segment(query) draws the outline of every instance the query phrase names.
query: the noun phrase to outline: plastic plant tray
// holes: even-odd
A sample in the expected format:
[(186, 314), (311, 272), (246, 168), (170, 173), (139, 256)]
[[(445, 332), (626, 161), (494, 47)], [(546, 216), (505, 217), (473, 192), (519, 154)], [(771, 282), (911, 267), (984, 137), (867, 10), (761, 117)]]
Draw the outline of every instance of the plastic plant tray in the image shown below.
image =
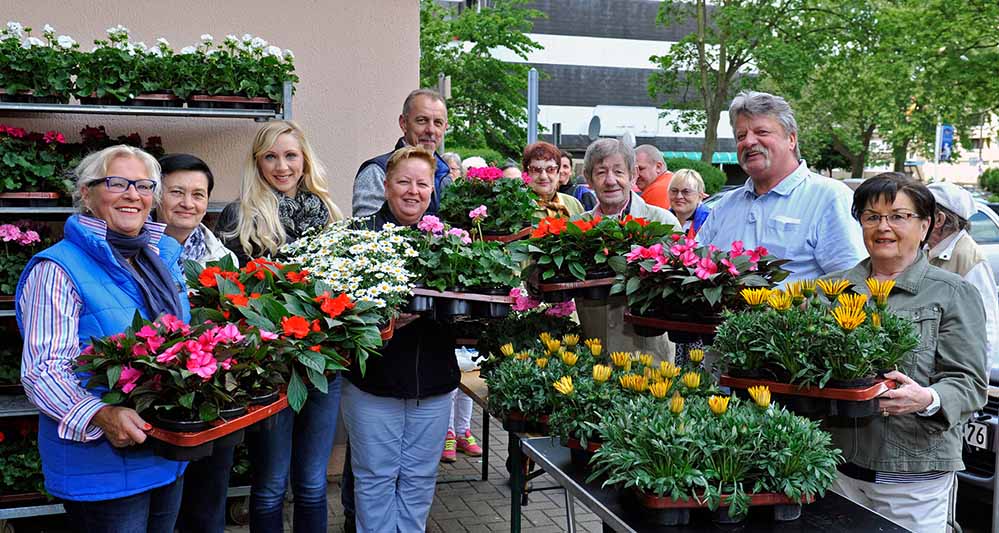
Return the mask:
[(269, 417), (287, 408), (288, 404), (286, 393), (280, 392), (278, 400), (270, 404), (258, 406), (249, 406), (246, 414), (228, 421), (218, 421), (217, 425), (205, 430), (197, 432), (175, 432), (154, 427), (148, 431), (148, 435), (160, 441), (179, 447), (194, 447), (220, 438), (245, 428)]
[(538, 286), (542, 292), (548, 292), (563, 291), (596, 287), (609, 286), (614, 284), (616, 280), (615, 276), (614, 277), (600, 278), (590, 280), (552, 283), (540, 283)]
[(503, 243), (507, 243), (526, 238), (530, 235), (533, 229), (532, 227), (526, 227), (517, 232), (511, 234), (495, 235), (485, 235), (483, 238), (484, 241), (497, 241)]
[(514, 304), (514, 298), (507, 295), (493, 295), (469, 292), (449, 291), (438, 291), (433, 289), (421, 288), (412, 288), (412, 294), (418, 296), (426, 296), (438, 298), (451, 299), (492, 303), (510, 304)]
[(834, 400), (857, 401), (866, 401), (876, 399), (886, 391), (896, 388), (897, 384), (895, 381), (886, 379), (878, 380), (871, 386), (863, 388), (801, 387), (791, 384), (753, 378), (737, 378), (722, 373), (719, 381), (720, 385), (738, 389), (747, 389), (752, 386), (767, 386), (772, 394), (780, 394), (792, 396), (802, 396)]
[[(677, 500), (667, 497), (651, 495), (636, 491), (642, 505), (649, 509), (695, 509), (708, 507), (707, 501), (699, 501), (693, 498), (686, 500)], [(750, 495), (750, 506), (796, 505), (800, 503), (806, 504), (814, 502), (814, 496), (795, 501), (780, 493), (759, 493)], [(728, 496), (722, 496), (720, 507), (728, 507)]]
[(636, 325), (672, 331), (695, 333), (711, 334), (715, 333), (719, 323), (710, 318), (698, 322), (690, 321), (669, 320), (635, 315), (626, 310), (624, 317), (625, 322), (631, 323)]

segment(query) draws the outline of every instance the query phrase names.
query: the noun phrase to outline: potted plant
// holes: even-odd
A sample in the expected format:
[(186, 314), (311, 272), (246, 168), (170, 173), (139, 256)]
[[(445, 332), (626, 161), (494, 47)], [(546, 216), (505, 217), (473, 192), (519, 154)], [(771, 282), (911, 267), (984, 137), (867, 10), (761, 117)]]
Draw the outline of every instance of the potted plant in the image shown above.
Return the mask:
[[(626, 255), (611, 262), (618, 276), (611, 294), (623, 293), (627, 296), (630, 313), (646, 320), (630, 318), (646, 328), (652, 328), (648, 333), (656, 336), (669, 329), (673, 342), (710, 341), (710, 332), (721, 319), (719, 313), (724, 309), (738, 310), (744, 305), (739, 293), (745, 287), (772, 287), (787, 277), (789, 273), (780, 267), (788, 262), (774, 258), (763, 246), (747, 251), (741, 241), (733, 242), (729, 251), (723, 251), (713, 246), (702, 246), (689, 237), (674, 234), (669, 243), (657, 243), (650, 246), (636, 246)], [(684, 323), (693, 325), (685, 328)]]
[(296, 83), (299, 79), (295, 73), (293, 53), (268, 43), (260, 37), (244, 34), (242, 38), (227, 34), (220, 45), (216, 45), (210, 35), (203, 35), (199, 46), (182, 50), (181, 69), (199, 81), (199, 88), (193, 90), (188, 102), (189, 107), (221, 107), (276, 108), (283, 99), (284, 82)]
[(501, 320), (489, 321), (481, 332), (476, 345), (480, 359), (480, 367), (483, 376), (487, 375), (492, 366), (503, 360), (501, 347), (508, 343), (518, 349), (540, 348), (538, 337), (544, 333), (556, 338), (579, 334), (579, 325), (570, 318), (575, 309), (573, 302), (554, 304), (543, 304), (539, 301), (531, 298), (521, 289), (515, 287), (509, 294), (514, 302), (511, 307), (511, 313)]
[(19, 419), (12, 422), (7, 422), (0, 427), (0, 506), (39, 499), (50, 498), (44, 487), (44, 479), (41, 468), (41, 459), (38, 451), (37, 432), (37, 420)]
[(524, 180), (503, 179), (502, 171), (495, 167), (477, 167), (468, 169), (468, 177), (457, 180), (449, 186), (442, 198), (439, 212), (441, 220), (455, 227), (470, 230), (477, 225), (469, 218), (468, 213), (480, 206), (485, 206), (490, 216), (478, 223), (483, 236), (499, 236), (516, 234), (533, 223), (537, 197)]
[(9, 22), (0, 31), (0, 95), (1, 101), (39, 103), (68, 103), (73, 85), (72, 77), (76, 72), (79, 45), (69, 36), (61, 35), (57, 37), (54, 29), (46, 24), (42, 33), (43, 39), (30, 36), (31, 28), (27, 28), (16, 22)]
[(28, 229), (26, 225), (18, 224), (1, 224), (0, 229), (0, 239), (3, 243), (4, 253), (0, 258), (0, 298), (13, 298), (20, 276), (31, 257), (41, 248), (45, 245), (37, 231)]
[(143, 92), (141, 84), (142, 65), (146, 51), (145, 45), (132, 44), (129, 39), (129, 30), (121, 25), (107, 29), (107, 39), (94, 40), (95, 47), (92, 52), (79, 54), (79, 69), (75, 83), (74, 93), (83, 104), (118, 105)]
[(0, 124), (0, 193), (4, 199), (58, 198), (60, 194), (69, 190), (70, 183), (64, 176), (68, 160), (67, 151), (64, 146), (66, 140), (62, 132), (50, 131), (46, 133), (28, 132), (24, 129)]
[(584, 374), (570, 379), (569, 383), (556, 381), (553, 385), (558, 393), (554, 397), (554, 406), (548, 422), (553, 436), (558, 436), (563, 444), (570, 448), (572, 461), (581, 466), (587, 466), (594, 453), (602, 445), (596, 427), (601, 415), (611, 409), (622, 394), (622, 389), (618, 383), (618, 379), (623, 373), (620, 369), (614, 370), (610, 364), (592, 364), (589, 375)]

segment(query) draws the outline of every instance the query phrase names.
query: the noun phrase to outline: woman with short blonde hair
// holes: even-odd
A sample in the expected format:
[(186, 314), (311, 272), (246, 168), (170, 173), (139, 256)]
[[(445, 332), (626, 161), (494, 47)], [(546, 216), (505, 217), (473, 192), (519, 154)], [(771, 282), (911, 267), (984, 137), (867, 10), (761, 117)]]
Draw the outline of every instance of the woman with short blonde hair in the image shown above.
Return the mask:
[(695, 169), (679, 169), (673, 173), (669, 186), (668, 192), (671, 212), (676, 216), (684, 231), (690, 232), (695, 235), (710, 213), (710, 209), (703, 205), (703, 200), (706, 196), (704, 183), (702, 177)]

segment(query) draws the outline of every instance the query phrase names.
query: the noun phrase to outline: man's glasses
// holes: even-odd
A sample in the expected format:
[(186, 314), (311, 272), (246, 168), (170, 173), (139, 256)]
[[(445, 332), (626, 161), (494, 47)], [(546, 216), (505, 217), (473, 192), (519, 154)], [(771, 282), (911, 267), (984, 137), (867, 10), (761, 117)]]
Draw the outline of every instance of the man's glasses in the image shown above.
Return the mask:
[[(103, 180), (108, 191), (115, 193), (124, 193), (130, 187), (134, 186), (136, 192), (142, 196), (149, 196), (153, 195), (157, 185), (154, 180), (146, 179), (130, 180), (124, 177), (112, 176), (108, 176)], [(99, 181), (94, 181), (89, 186), (93, 186), (99, 183)]]
[(543, 171), (551, 176), (559, 172), (559, 166), (553, 166), (541, 167), (532, 165), (528, 167), (528, 172), (531, 174), (539, 174), (543, 172)]
[(897, 212), (885, 215), (872, 212), (864, 212), (860, 218), (861, 226), (869, 228), (873, 228), (879, 226), (882, 219), (885, 219), (891, 227), (903, 227), (908, 225), (913, 218), (918, 219), (922, 216), (909, 212)]

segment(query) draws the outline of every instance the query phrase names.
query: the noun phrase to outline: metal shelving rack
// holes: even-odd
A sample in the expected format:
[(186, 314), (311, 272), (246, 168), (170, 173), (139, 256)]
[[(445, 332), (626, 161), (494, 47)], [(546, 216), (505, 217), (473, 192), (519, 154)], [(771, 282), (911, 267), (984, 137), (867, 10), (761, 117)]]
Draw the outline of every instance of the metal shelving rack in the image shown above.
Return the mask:
[[(85, 114), (235, 119), (251, 119), (258, 122), (273, 120), (290, 120), (292, 116), (292, 82), (285, 82), (280, 110), (258, 109), (237, 109), (177, 107), (122, 106), (67, 104), (44, 104), (0, 102), (0, 116), (28, 113), (55, 114)], [(64, 513), (64, 507), (58, 503), (37, 505), (15, 506), (0, 509), (0, 529), (6, 520)], [(23, 207), (0, 207), (0, 218), (23, 216), (32, 216), (49, 219), (69, 215), (75, 212), (74, 207), (27, 206)], [(24, 395), (18, 396), (0, 396), (0, 418), (37, 415), (38, 411)], [(249, 486), (229, 487), (228, 498), (249, 496)], [(208, 214), (219, 214), (224, 207), (224, 203), (211, 203), (208, 210)], [(13, 317), (16, 313), (11, 309), (0, 309), (0, 318)]]

